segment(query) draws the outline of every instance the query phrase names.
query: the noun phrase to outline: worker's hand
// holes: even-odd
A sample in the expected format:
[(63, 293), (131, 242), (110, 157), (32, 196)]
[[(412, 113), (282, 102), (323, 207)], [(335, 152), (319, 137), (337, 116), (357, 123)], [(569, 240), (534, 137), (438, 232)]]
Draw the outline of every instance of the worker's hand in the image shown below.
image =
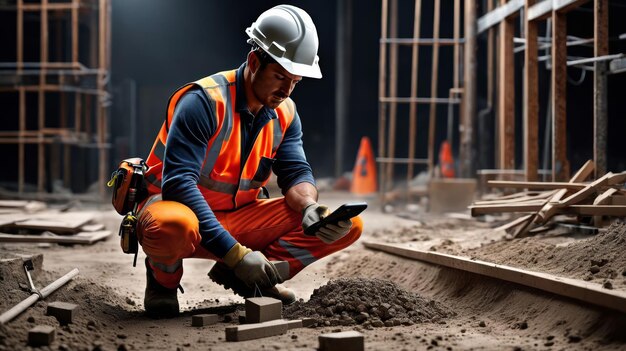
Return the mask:
[(235, 275), (245, 283), (249, 288), (254, 288), (256, 284), (260, 289), (270, 288), (277, 284), (283, 282), (278, 271), (274, 265), (268, 261), (266, 257), (259, 251), (253, 251), (246, 254), (234, 268)]
[[(327, 224), (319, 228), (319, 229), (314, 235), (325, 243), (330, 244), (338, 240), (347, 235), (352, 225), (352, 221), (350, 220), (337, 222), (337, 225), (331, 224)], [(327, 206), (316, 203), (312, 203), (304, 209), (303, 214), (302, 226), (304, 230), (323, 219), (330, 214), (330, 212)]]

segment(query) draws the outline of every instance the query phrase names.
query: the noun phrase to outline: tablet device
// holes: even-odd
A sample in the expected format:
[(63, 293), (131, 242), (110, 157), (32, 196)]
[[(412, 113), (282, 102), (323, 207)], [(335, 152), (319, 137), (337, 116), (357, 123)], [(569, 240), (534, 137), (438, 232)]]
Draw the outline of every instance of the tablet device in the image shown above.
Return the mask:
[(345, 221), (351, 219), (359, 214), (367, 208), (367, 203), (363, 202), (356, 202), (352, 203), (347, 203), (342, 205), (337, 209), (327, 216), (318, 222), (312, 225), (305, 230), (305, 234), (313, 237), (320, 227), (324, 226), (327, 224), (332, 224), (337, 225), (341, 221)]

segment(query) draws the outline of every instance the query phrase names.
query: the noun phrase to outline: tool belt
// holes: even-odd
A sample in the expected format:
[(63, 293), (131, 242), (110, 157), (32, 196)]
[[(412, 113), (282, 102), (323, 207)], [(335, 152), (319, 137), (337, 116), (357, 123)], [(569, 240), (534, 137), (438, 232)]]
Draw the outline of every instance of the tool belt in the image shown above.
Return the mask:
[(106, 184), (113, 189), (112, 200), (112, 205), (118, 213), (124, 216), (121, 223), (119, 232), (120, 238), (120, 245), (124, 253), (130, 254), (134, 254), (133, 266), (136, 266), (136, 262), (138, 250), (138, 244), (136, 231), (137, 221), (137, 210), (138, 206), (148, 195), (147, 189), (144, 179), (144, 175), (148, 168), (143, 159), (139, 158), (129, 158), (120, 162), (118, 169), (113, 172), (110, 181)]

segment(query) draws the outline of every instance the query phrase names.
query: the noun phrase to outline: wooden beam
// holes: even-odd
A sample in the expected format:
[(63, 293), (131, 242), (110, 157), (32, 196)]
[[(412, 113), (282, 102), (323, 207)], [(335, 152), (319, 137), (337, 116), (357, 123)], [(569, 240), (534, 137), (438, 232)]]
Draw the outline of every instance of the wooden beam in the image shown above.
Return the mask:
[[(409, 140), (408, 159), (415, 159), (416, 138), (417, 120), (417, 103), (412, 101), (409, 107)], [(415, 44), (412, 48), (411, 75), (411, 98), (416, 98), (418, 95), (418, 80), (419, 68), (418, 64), (419, 60), (419, 46)], [(415, 0), (413, 38), (420, 38), (421, 10), (421, 0)], [(413, 167), (414, 167), (413, 163), (408, 163), (407, 168), (407, 184), (409, 184), (413, 178), (414, 172)], [(407, 192), (408, 200), (410, 200), (410, 192)]]
[(552, 113), (553, 117), (552, 124), (552, 181), (561, 181), (567, 179), (569, 172), (569, 163), (567, 157), (567, 130), (566, 126), (567, 116), (566, 102), (567, 68), (567, 48), (566, 44), (567, 26), (567, 19), (565, 14), (554, 11), (552, 13), (552, 27), (553, 29), (551, 53), (552, 59), (552, 71), (551, 75), (552, 83)]
[(554, 2), (553, 7), (553, 11), (558, 11), (564, 13), (568, 12), (584, 4), (591, 0), (551, 0)]
[(512, 18), (508, 18), (500, 23), (500, 41), (499, 64), (499, 74), (498, 107), (499, 129), (498, 137), (499, 141), (498, 166), (502, 169), (515, 169), (515, 77), (514, 54), (514, 46), (513, 41), (515, 30), (515, 23)]
[[(393, 102), (389, 104), (389, 121), (387, 141), (387, 156), (391, 158), (395, 157), (396, 131), (397, 104)], [(389, 85), (389, 97), (397, 97), (397, 89), (398, 53), (398, 45), (394, 43), (390, 47), (389, 68), (390, 72)], [(393, 38), (397, 38), (398, 28), (397, 17), (398, 19), (398, 0), (391, 0), (390, 9), (390, 36)], [(386, 175), (385, 177), (389, 185), (393, 185), (394, 164), (389, 162), (386, 166)]]
[(492, 187), (505, 188), (528, 189), (543, 190), (566, 189), (579, 190), (584, 188), (588, 185), (581, 183), (559, 182), (536, 182), (514, 181), (506, 181), (492, 180), (488, 182), (488, 186)]
[[(511, 16), (516, 15), (518, 11), (524, 7), (524, 0), (511, 0), (484, 15), (478, 19), (477, 24), (477, 33), (479, 34), (492, 27), (500, 23), (507, 18)], [(468, 1), (465, 6), (469, 5)]]
[[(436, 121), (437, 105), (431, 102), (429, 114), (429, 119), (428, 156), (429, 162), (428, 169), (431, 180), (434, 176), (435, 161), (436, 137)], [(434, 44), (432, 48), (431, 75), (431, 82), (430, 97), (437, 97), (438, 84), (439, 54), (439, 44)], [(441, 5), (440, 0), (435, 0), (434, 5), (433, 34), (433, 39), (438, 39), (440, 31), (440, 15)]]
[(547, 0), (545, 1), (541, 1), (528, 8), (528, 13), (527, 20), (530, 21), (543, 20), (549, 18), (551, 15), (553, 4), (552, 0)]
[(476, 26), (475, 22), (476, 14), (476, 4), (473, 2), (465, 2), (464, 11), (464, 30), (465, 41), (463, 59), (463, 79), (464, 91), (462, 96), (461, 113), (461, 124), (463, 128), (460, 133), (460, 173), (462, 177), (473, 177), (475, 168), (474, 161), (474, 122), (476, 118), (476, 72), (477, 68), (476, 37)]
[[(386, 96), (386, 86), (387, 46), (382, 41), (382, 40), (387, 39), (388, 15), (388, 0), (381, 0), (381, 41), (379, 46), (379, 66), (378, 89), (378, 93), (379, 99)], [(387, 122), (387, 104), (379, 101), (378, 106), (378, 157), (386, 157), (387, 155), (385, 151), (386, 139), (385, 134)], [(387, 188), (386, 169), (386, 165), (382, 163), (378, 163), (378, 172), (380, 179), (380, 185), (379, 185), (381, 205), (384, 206), (385, 202), (384, 199)]]
[(383, 244), (368, 242), (363, 243), (368, 248), (378, 250), (404, 257), (477, 274), (522, 285), (578, 300), (583, 302), (600, 306), (623, 312), (626, 312), (626, 292), (622, 291), (604, 289), (601, 285), (539, 272), (522, 269), (469, 258), (422, 250), (407, 248), (397, 244)]
[(536, 0), (527, 0), (525, 6), (524, 12), (526, 16), (525, 27), (526, 48), (525, 53), (524, 101), (525, 101), (523, 108), (524, 112), (524, 159), (525, 177), (527, 181), (534, 181), (538, 180), (538, 170), (539, 154), (538, 147), (539, 143), (538, 136), (539, 104), (538, 63), (538, 48), (537, 44), (538, 38), (538, 23), (528, 20), (529, 7), (533, 5)]
[[(598, 178), (606, 173), (607, 167), (607, 150), (608, 116), (608, 81), (607, 76), (608, 66), (608, 62), (594, 62), (594, 136), (593, 157), (596, 163), (596, 178)], [(608, 36), (609, 7), (608, 0), (595, 0), (594, 9), (594, 57), (609, 55)]]

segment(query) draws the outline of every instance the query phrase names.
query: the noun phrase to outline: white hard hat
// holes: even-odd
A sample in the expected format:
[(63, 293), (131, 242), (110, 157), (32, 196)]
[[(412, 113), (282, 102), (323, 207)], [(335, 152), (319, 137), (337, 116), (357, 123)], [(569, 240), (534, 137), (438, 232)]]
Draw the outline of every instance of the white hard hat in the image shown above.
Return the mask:
[(290, 5), (278, 5), (262, 13), (253, 24), (244, 31), (251, 38), (247, 41), (257, 45), (266, 52), (284, 68), (290, 73), (295, 75), (314, 78), (321, 78), (322, 74), (318, 64), (319, 58), (317, 54), (319, 42), (315, 26), (311, 18), (303, 9)]

